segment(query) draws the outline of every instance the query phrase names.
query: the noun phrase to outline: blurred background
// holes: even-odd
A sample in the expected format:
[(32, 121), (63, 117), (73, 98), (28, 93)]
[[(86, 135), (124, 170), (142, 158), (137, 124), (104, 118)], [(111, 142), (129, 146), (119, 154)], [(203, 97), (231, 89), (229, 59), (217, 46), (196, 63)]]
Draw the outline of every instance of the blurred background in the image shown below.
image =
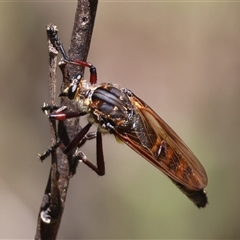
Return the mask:
[[(152, 239), (220, 239), (240, 238), (240, 191), (239, 187), (240, 177), (240, 126), (240, 3), (232, 2), (169, 2), (99, 1), (98, 9), (88, 61), (92, 62), (98, 69), (99, 82), (113, 82), (130, 89), (154, 109), (181, 137), (198, 157), (208, 173), (209, 183), (207, 187), (209, 203), (205, 209), (198, 209), (172, 183), (169, 179), (125, 145), (117, 143), (113, 136), (104, 136), (104, 150), (106, 166), (106, 176), (99, 177), (83, 164), (79, 165), (77, 173), (71, 180), (66, 206), (58, 236), (59, 239)], [(50, 144), (49, 124), (47, 119), (40, 109), (43, 103), (48, 101), (48, 57), (45, 26), (51, 22), (58, 25), (60, 39), (68, 49), (76, 7), (76, 2), (35, 1), (30, 2), (0, 2), (0, 21), (0, 85), (1, 112), (0, 125), (0, 150), (1, 154), (0, 169), (0, 239), (32, 239), (35, 234), (38, 213), (49, 173), (50, 159), (41, 164), (37, 157), (37, 153), (42, 153)], [(91, 141), (82, 148), (90, 160), (95, 161), (95, 141)], [(90, 76), (86, 70), (86, 77)]]

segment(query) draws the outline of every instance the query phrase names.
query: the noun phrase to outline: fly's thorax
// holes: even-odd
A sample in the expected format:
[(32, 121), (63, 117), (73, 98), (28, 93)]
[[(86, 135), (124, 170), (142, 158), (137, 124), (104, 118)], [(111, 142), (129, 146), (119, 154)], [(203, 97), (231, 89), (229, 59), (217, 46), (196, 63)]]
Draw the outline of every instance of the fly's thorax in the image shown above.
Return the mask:
[(108, 128), (109, 124), (115, 128), (123, 128), (132, 124), (134, 111), (134, 107), (131, 102), (128, 95), (125, 91), (125, 89), (119, 87), (118, 85), (109, 83), (103, 83), (97, 87), (93, 92), (91, 96), (91, 111), (95, 121), (99, 123), (102, 127)]

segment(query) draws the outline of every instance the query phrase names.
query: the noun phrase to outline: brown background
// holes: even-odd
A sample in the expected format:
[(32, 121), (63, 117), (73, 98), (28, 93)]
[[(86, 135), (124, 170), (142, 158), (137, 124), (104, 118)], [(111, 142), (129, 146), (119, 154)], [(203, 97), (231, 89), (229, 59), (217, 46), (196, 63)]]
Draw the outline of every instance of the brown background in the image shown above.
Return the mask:
[[(215, 239), (224, 238), (240, 238), (240, 203), (240, 174), (240, 96), (240, 3), (232, 2), (157, 2), (128, 2), (100, 1), (88, 60), (98, 68), (99, 82), (114, 82), (130, 89), (152, 107), (185, 141), (205, 166), (209, 179), (207, 190), (210, 204), (204, 209), (199, 210), (160, 172), (126, 146), (116, 143), (113, 136), (104, 136), (104, 149), (106, 165), (106, 176), (100, 178), (85, 166), (80, 164), (76, 176), (72, 179), (63, 219), (58, 237), (66, 239), (93, 238), (149, 238)], [(62, 42), (68, 47), (71, 34), (76, 2), (62, 2), (0, 3), (0, 70), (0, 113), (0, 150), (1, 154), (0, 171), (0, 238), (30, 239), (34, 236), (38, 212), (49, 171), (49, 160), (42, 164), (37, 158), (36, 154), (43, 151), (50, 145), (48, 121), (40, 109), (43, 102), (48, 100), (48, 60), (45, 27), (50, 21), (58, 25)], [(95, 144), (93, 140), (83, 148), (89, 159), (95, 160)]]

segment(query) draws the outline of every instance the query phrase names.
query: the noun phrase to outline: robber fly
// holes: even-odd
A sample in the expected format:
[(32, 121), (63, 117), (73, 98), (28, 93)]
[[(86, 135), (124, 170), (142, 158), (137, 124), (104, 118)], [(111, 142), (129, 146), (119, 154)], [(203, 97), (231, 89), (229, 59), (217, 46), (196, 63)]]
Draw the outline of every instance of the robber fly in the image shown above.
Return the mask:
[[(104, 175), (105, 171), (104, 164), (102, 146), (102, 132), (108, 132), (127, 145), (170, 178), (175, 185), (191, 200), (200, 208), (205, 206), (208, 203), (205, 188), (207, 184), (207, 176), (205, 170), (197, 158), (170, 126), (165, 122), (143, 101), (131, 91), (125, 88), (121, 88), (117, 85), (112, 83), (105, 83), (97, 84), (97, 75), (96, 68), (90, 63), (69, 58), (66, 53), (58, 37), (56, 29), (50, 27), (49, 31), (53, 45), (61, 52), (64, 62), (90, 68), (90, 81), (84, 80), (80, 74), (71, 80), (70, 84), (59, 96), (67, 97), (75, 103), (78, 112), (68, 112), (64, 109), (56, 110), (49, 114), (50, 119), (59, 120), (64, 120), (69, 118), (82, 116), (88, 114), (88, 123), (75, 137), (64, 150), (64, 154), (70, 154), (87, 135), (92, 124), (97, 122), (98, 128), (96, 133), (97, 149), (97, 164), (96, 166), (87, 160), (86, 156), (82, 153), (81, 160), (95, 171), (98, 175)], [(47, 157), (43, 155), (42, 159)], [(43, 109), (48, 109), (48, 106)]]

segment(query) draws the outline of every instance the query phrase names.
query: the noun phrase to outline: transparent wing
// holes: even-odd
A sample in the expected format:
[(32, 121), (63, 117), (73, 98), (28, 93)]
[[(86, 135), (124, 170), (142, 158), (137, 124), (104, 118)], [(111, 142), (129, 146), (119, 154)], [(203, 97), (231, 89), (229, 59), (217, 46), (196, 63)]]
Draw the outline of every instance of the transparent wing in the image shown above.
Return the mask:
[(190, 190), (202, 190), (207, 184), (207, 175), (202, 165), (190, 149), (186, 145), (169, 125), (165, 122), (144, 102), (133, 94), (129, 98), (135, 108), (135, 118), (133, 124), (123, 129), (116, 129), (116, 136), (141, 155), (148, 161), (172, 179), (173, 182), (178, 186), (180, 184)]

